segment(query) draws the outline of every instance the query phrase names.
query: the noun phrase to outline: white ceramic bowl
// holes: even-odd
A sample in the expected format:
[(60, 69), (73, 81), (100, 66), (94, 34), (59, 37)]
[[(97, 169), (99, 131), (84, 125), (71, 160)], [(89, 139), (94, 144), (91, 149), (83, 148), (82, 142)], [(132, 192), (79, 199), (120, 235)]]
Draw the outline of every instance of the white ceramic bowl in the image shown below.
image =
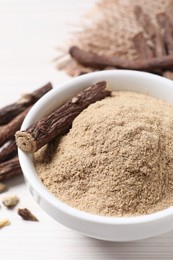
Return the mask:
[[(31, 193), (40, 206), (51, 216), (56, 220), (66, 226), (88, 236), (104, 240), (113, 241), (128, 241), (137, 240), (159, 235), (173, 229), (173, 207), (164, 210), (153, 214), (134, 217), (107, 217), (90, 214), (73, 208), (62, 202), (52, 194), (48, 190), (42, 183), (37, 175), (32, 159), (32, 155), (24, 152), (19, 149), (19, 159), (28, 188)], [(83, 89), (90, 85), (99, 81), (106, 80), (112, 90), (125, 90), (145, 93), (155, 97), (164, 99), (173, 104), (173, 81), (147, 73), (141, 72), (122, 70), (112, 70), (87, 74), (73, 79), (56, 87), (39, 100), (30, 111), (23, 122), (22, 129), (25, 129), (45, 115), (51, 112), (55, 108), (63, 104), (68, 99)]]

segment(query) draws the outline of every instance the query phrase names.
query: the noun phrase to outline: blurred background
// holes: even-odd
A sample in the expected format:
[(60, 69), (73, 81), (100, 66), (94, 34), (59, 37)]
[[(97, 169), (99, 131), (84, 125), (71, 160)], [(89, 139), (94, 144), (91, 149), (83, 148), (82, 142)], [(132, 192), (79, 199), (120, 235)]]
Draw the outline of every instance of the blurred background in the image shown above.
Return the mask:
[[(0, 0), (0, 90), (3, 90), (3, 99), (1, 95), (0, 105), (2, 106), (7, 103), (5, 96), (7, 95), (9, 102), (16, 99), (22, 91), (29, 88), (32, 90), (50, 81), (56, 85), (67, 77), (64, 73), (56, 71), (54, 59), (57, 57), (57, 48), (61, 43), (65, 42), (69, 35), (74, 23), (78, 22), (81, 15), (89, 9), (95, 1), (93, 0), (82, 1), (78, 0)], [(9, 95), (13, 87), (17, 89), (13, 93), (13, 98)]]

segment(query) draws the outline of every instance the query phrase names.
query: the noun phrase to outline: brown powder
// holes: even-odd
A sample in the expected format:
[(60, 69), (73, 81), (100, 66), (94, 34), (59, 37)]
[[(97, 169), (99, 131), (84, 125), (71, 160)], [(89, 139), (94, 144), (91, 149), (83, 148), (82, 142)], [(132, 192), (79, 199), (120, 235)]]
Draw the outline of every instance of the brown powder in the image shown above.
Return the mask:
[(35, 163), (38, 174), (45, 185), (53, 194), (63, 201), (71, 206), (90, 213), (109, 216), (127, 216), (153, 213), (173, 205), (173, 107), (165, 102), (145, 95), (129, 92), (114, 92), (112, 97), (110, 97), (91, 105), (80, 114), (74, 121), (70, 132), (55, 143), (44, 147), (35, 156)]

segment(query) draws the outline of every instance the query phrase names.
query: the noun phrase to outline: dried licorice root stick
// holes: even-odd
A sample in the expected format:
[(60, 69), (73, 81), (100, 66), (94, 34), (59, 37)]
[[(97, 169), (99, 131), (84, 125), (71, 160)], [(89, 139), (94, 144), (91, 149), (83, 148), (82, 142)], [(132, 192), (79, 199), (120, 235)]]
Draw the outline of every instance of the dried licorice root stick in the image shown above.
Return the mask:
[(52, 89), (52, 87), (51, 83), (49, 83), (44, 86), (31, 93), (23, 95), (23, 97), (15, 103), (12, 104), (0, 109), (0, 125), (3, 125), (9, 122), (16, 116), (23, 111), (28, 107), (33, 104), (45, 94)]
[(17, 146), (14, 138), (11, 140), (10, 140), (8, 144), (5, 147), (4, 146), (0, 152), (0, 163), (10, 159), (11, 158), (16, 154), (17, 154)]
[(11, 121), (7, 124), (2, 126), (0, 126), (0, 146), (2, 146), (4, 144), (13, 137), (16, 131), (19, 130), (24, 119), (31, 107), (29, 107), (26, 109), (17, 116)]
[(15, 157), (14, 158), (0, 164), (0, 180), (5, 180), (11, 178), (12, 176), (16, 176), (22, 174), (22, 172), (19, 162), (19, 161), (17, 156)]
[(38, 122), (34, 124), (24, 131), (17, 131), (16, 136), (16, 142), (19, 147), (24, 151), (33, 153), (49, 142), (55, 137), (63, 134), (69, 130), (72, 124), (72, 122), (76, 117), (78, 115), (86, 108), (91, 104), (106, 97), (111, 95), (111, 91), (107, 89), (106, 81), (103, 81), (89, 87), (81, 92), (75, 97), (68, 101), (63, 105), (49, 115)]
[(171, 0), (168, 7), (167, 13), (169, 16), (172, 26), (173, 26), (173, 15), (172, 17), (173, 11), (173, 0)]
[(146, 59), (154, 57), (153, 50), (148, 46), (145, 38), (144, 37), (143, 33), (141, 32), (139, 33), (138, 34), (134, 36), (133, 41), (135, 48), (136, 49), (138, 54), (141, 59)]
[[(159, 13), (156, 17), (159, 25), (162, 37), (164, 43), (164, 47), (165, 51), (168, 55), (171, 54), (173, 54), (173, 25), (167, 14), (163, 13)], [(173, 80), (173, 73), (172, 69), (169, 71), (165, 71), (163, 72), (163, 76), (169, 79)]]
[(156, 17), (159, 25), (160, 27), (161, 32), (165, 47), (167, 54), (172, 54), (173, 52), (173, 27), (169, 18), (167, 15), (168, 14), (163, 13), (159, 13)]
[[(136, 19), (139, 24), (143, 29), (150, 40), (150, 43), (152, 46), (151, 50), (153, 51), (153, 56), (157, 57), (166, 55), (166, 52), (164, 47), (164, 43), (162, 38), (159, 32), (155, 26), (152, 22), (148, 14), (144, 13), (142, 8), (140, 7), (142, 6), (136, 6), (134, 10), (135, 15)], [(149, 54), (148, 57), (149, 58), (150, 58)], [(148, 47), (149, 49), (149, 46)]]
[(144, 60), (132, 61), (130, 61), (113, 56), (103, 56), (92, 53), (87, 52), (75, 46), (74, 46), (70, 48), (69, 52), (72, 57), (73, 58), (79, 63), (87, 67), (90, 67), (99, 69), (103, 69), (109, 66), (114, 67), (118, 69), (123, 69), (138, 70), (152, 72), (157, 72), (158, 69), (165, 70), (173, 67), (173, 55), (169, 55), (160, 57), (156, 57)]
[(138, 23), (144, 28), (145, 32), (149, 35), (151, 39), (155, 36), (155, 29), (148, 14), (143, 12), (143, 10), (141, 6), (136, 6), (134, 10), (135, 16)]

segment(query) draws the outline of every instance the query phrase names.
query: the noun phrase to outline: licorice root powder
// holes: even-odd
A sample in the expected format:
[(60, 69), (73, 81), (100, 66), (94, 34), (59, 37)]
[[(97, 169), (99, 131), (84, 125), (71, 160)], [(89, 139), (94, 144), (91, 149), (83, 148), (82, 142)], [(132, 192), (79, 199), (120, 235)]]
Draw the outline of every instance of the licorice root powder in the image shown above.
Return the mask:
[(46, 188), (61, 200), (71, 206), (80, 210), (95, 214), (109, 216), (130, 216), (148, 214), (164, 209), (173, 205), (173, 106), (165, 102), (146, 95), (129, 92), (113, 92), (112, 97), (106, 98), (91, 105), (86, 109), (74, 120), (70, 132), (50, 144), (45, 146), (34, 155), (34, 159), (37, 172)]

